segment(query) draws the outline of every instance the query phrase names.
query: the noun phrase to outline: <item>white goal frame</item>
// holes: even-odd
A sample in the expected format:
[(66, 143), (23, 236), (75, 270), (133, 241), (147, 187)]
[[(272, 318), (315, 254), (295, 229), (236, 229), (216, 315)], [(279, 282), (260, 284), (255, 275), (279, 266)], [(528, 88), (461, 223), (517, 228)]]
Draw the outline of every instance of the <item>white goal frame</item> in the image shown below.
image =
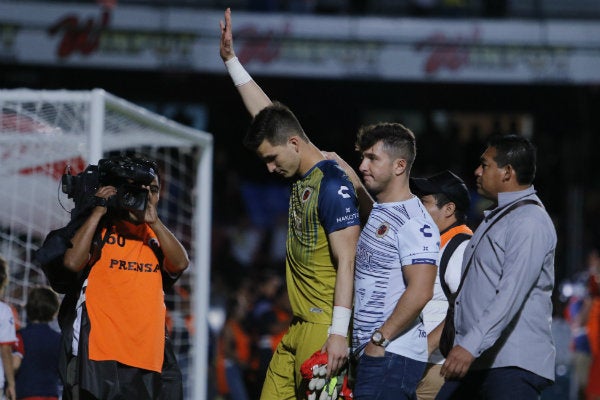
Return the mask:
[(194, 326), (193, 345), (193, 358), (191, 371), (193, 384), (190, 392), (191, 398), (199, 400), (206, 399), (207, 393), (209, 337), (208, 316), (210, 288), (210, 263), (212, 206), (211, 202), (212, 192), (213, 140), (212, 134), (185, 126), (111, 94), (102, 89), (95, 89), (88, 91), (15, 89), (0, 89), (0, 103), (7, 101), (35, 102), (42, 101), (70, 102), (78, 101), (90, 104), (90, 123), (88, 135), (88, 149), (81, 149), (87, 164), (95, 164), (102, 158), (104, 153), (116, 149), (115, 144), (104, 142), (104, 117), (107, 110), (117, 111), (143, 124), (160, 128), (163, 132), (167, 132), (170, 137), (165, 139), (165, 146), (175, 143), (180, 139), (197, 144), (200, 152), (197, 165), (194, 199), (196, 206), (193, 211), (192, 230), (192, 240), (194, 252), (191, 262), (192, 273)]

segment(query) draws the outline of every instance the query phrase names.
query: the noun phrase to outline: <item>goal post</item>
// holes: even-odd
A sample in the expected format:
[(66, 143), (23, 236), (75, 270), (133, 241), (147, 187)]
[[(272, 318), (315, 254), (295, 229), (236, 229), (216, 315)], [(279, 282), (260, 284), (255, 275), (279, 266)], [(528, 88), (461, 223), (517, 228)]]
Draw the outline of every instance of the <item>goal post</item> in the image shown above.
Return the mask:
[(178, 123), (100, 89), (85, 91), (12, 89), (0, 91), (0, 231), (0, 253), (9, 263), (10, 281), (3, 298), (12, 305), (23, 322), (28, 289), (48, 282), (34, 261), (34, 255), (48, 232), (66, 225), (74, 204), (60, 189), (60, 179), (69, 166), (73, 175), (109, 156), (138, 154), (156, 160), (160, 167), (162, 186), (158, 214), (188, 250), (192, 263), (176, 285), (179, 290), (165, 295), (169, 311), (171, 329), (188, 329), (188, 335), (173, 335), (181, 356), (191, 360), (190, 372), (184, 375), (187, 399), (206, 399), (208, 372), (208, 314), (209, 303), (213, 138), (210, 134)]

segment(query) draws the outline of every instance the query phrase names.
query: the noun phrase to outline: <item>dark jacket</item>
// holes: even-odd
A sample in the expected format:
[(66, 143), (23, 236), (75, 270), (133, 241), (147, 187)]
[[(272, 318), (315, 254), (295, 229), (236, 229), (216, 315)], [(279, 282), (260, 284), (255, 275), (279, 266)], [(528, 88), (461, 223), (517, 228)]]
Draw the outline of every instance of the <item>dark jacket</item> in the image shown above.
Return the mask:
[[(70, 240), (88, 216), (79, 216), (64, 227), (49, 233), (40, 249), (36, 252), (36, 258), (53, 289), (64, 296), (58, 315), (58, 321), (62, 333), (61, 350), (59, 360), (59, 373), (64, 386), (63, 399), (70, 400), (72, 395), (70, 391), (74, 383), (92, 394), (99, 399), (120, 399), (127, 398), (127, 393), (123, 393), (117, 382), (117, 377), (123, 366), (115, 361), (91, 361), (88, 356), (88, 343), (90, 324), (84, 302), (83, 307), (74, 380), (67, 378), (67, 367), (72, 358), (73, 324), (76, 318), (76, 308), (83, 284), (94, 264), (99, 258), (105, 238), (101, 237), (102, 229), (109, 224), (107, 217), (100, 223), (92, 243), (90, 261), (83, 270), (77, 273), (67, 269), (63, 264), (64, 253), (71, 245)], [(151, 371), (138, 370), (135, 382), (148, 393), (148, 399), (178, 400), (183, 398), (182, 375), (177, 364), (172, 344), (165, 330), (165, 354), (161, 376)], [(172, 286), (179, 276), (173, 277), (163, 271), (163, 287)], [(158, 247), (153, 249), (161, 263), (164, 257)]]

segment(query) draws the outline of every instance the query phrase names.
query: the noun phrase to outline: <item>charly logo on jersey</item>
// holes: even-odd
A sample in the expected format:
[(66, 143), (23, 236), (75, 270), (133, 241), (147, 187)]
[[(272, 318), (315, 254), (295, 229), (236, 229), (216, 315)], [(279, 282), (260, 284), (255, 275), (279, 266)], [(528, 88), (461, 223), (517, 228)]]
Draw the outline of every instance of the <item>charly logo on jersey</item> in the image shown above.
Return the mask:
[(432, 235), (432, 233), (428, 231), (431, 230), (431, 226), (430, 226), (426, 224), (419, 230), (423, 235), (425, 237), (431, 237)]
[(347, 186), (342, 185), (339, 189), (337, 193), (338, 194), (343, 198), (349, 198), (351, 197), (350, 194), (346, 193), (350, 190), (349, 189)]
[(309, 187), (305, 188), (301, 196), (301, 200), (303, 203), (309, 200), (314, 190), (312, 187)]
[(385, 222), (387, 223), (382, 223), (377, 229), (376, 233), (377, 237), (381, 238), (385, 236), (388, 233), (389, 229), (389, 223)]

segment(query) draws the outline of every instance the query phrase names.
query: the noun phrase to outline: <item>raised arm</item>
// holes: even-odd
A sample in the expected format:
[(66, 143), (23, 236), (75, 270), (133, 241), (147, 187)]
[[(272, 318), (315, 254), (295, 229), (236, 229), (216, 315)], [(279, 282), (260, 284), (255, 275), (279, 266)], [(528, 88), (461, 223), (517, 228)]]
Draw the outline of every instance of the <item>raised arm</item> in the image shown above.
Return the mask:
[(264, 108), (272, 104), (270, 99), (250, 76), (239, 61), (234, 52), (231, 18), (231, 9), (227, 8), (224, 15), (224, 20), (219, 21), (221, 30), (220, 51), (220, 55), (223, 60), (228, 71), (249, 113), (253, 117)]

